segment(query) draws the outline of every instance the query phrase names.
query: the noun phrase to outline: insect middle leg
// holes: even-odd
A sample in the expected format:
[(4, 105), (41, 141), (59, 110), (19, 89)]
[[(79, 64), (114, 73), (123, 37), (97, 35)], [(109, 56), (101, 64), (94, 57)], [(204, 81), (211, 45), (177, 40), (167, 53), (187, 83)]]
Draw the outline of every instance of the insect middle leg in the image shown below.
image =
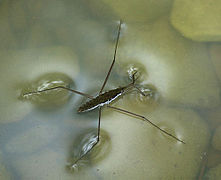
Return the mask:
[(101, 117), (101, 113), (102, 107), (99, 107), (99, 118), (98, 123), (97, 136), (96, 141), (94, 141), (91, 147), (78, 158), (75, 160), (72, 166), (73, 167), (75, 167), (77, 165), (78, 161), (82, 159), (84, 157), (98, 144), (100, 140), (100, 127)]
[(120, 34), (122, 22), (122, 20), (120, 20), (120, 23), (118, 29), (117, 40), (115, 46), (114, 54), (112, 63), (107, 74), (102, 86), (100, 90), (99, 94), (101, 94), (104, 88), (109, 77), (113, 67), (115, 63), (117, 51), (118, 47)]
[[(113, 67), (116, 59), (117, 50), (119, 41), (120, 34), (122, 22), (120, 19), (120, 23), (118, 29), (117, 40), (115, 46), (113, 60), (107, 74), (100, 90), (99, 95), (103, 92), (104, 86), (105, 88), (106, 82), (107, 82)], [(94, 143), (88, 151), (83, 154), (75, 161), (73, 166), (75, 166), (79, 160), (80, 160), (87, 154), (97, 145), (100, 140), (100, 133), (101, 117), (101, 112), (102, 108), (100, 105), (99, 110), (99, 117), (98, 121), (97, 136), (96, 142)]]

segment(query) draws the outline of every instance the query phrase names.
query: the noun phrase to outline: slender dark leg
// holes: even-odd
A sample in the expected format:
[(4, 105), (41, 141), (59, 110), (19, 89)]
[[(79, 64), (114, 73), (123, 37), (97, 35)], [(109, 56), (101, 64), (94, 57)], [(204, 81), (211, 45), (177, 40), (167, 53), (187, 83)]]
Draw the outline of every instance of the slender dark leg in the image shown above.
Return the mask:
[(58, 87), (54, 87), (47, 89), (43, 89), (45, 90), (31, 92), (25, 93), (22, 95), (25, 96), (34, 94), (38, 94), (39, 93), (48, 91), (58, 89), (64, 89), (70, 91), (74, 93), (76, 93), (83, 96), (88, 98), (93, 99), (93, 96), (88, 95), (88, 94), (77, 91), (63, 86), (56, 86)]
[[(108, 72), (103, 84), (100, 90), (99, 94), (101, 94), (105, 86), (110, 74), (115, 62), (117, 50), (119, 39), (121, 27), (122, 22), (120, 19), (120, 22), (118, 30), (117, 40), (115, 46), (114, 57), (111, 65)], [(92, 150), (98, 143), (100, 139), (100, 132), (101, 116), (101, 112), (102, 108), (100, 105), (99, 110), (99, 118), (98, 122), (97, 137), (96, 141), (94, 143), (88, 151), (83, 154), (75, 161), (73, 166), (75, 166), (79, 160), (80, 160)]]
[(98, 125), (97, 138), (97, 144), (99, 142), (100, 138), (100, 131), (101, 117), (101, 113), (102, 107), (99, 107), (99, 118)]
[(139, 77), (135, 78), (135, 74), (138, 72), (136, 70), (132, 76), (132, 81), (133, 87), (139, 91), (143, 96), (145, 96), (147, 95), (143, 92), (137, 87), (136, 88), (135, 82), (138, 78)]
[(95, 142), (94, 142), (89, 150), (85, 152), (76, 160), (75, 161), (73, 165), (72, 164), (73, 168), (77, 163), (77, 162), (83, 158), (85, 156), (97, 145), (100, 140), (100, 128), (101, 116), (101, 112), (102, 108), (100, 106), (99, 108), (99, 119), (98, 123), (97, 138)]
[(173, 138), (182, 143), (185, 144), (185, 142), (179, 139), (173, 135), (169, 133), (162, 129), (158, 126), (149, 120), (145, 117), (141, 115), (131, 112), (128, 111), (120, 108), (115, 107), (108, 105), (106, 106), (109, 108), (111, 108), (116, 110), (130, 115), (135, 116), (144, 120), (148, 122), (152, 125), (158, 129), (162, 132)]
[(114, 55), (113, 60), (108, 72), (103, 84), (99, 93), (100, 94), (101, 94), (105, 86), (110, 74), (115, 62), (117, 51), (118, 44), (120, 35), (122, 21), (120, 19), (120, 22), (118, 30), (117, 41), (116, 40)]

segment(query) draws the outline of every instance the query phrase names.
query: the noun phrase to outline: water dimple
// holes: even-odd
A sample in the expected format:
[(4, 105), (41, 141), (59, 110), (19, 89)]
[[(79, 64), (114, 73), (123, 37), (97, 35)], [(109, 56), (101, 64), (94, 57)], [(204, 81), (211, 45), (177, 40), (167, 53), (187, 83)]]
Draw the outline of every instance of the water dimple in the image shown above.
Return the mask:
[(141, 102), (147, 103), (147, 101), (158, 101), (159, 97), (159, 94), (154, 86), (150, 84), (142, 84), (144, 85), (139, 85), (138, 87), (141, 91), (142, 92), (146, 95), (145, 96), (138, 92), (136, 94), (136, 99)]
[[(160, 99), (160, 96), (158, 92), (154, 86), (149, 84), (140, 84), (135, 86), (138, 88), (139, 88), (139, 90), (135, 89), (130, 92), (127, 94), (126, 95), (123, 101), (123, 106), (129, 110), (133, 112), (139, 113), (142, 114), (147, 112), (151, 112), (157, 107), (158, 107)], [(136, 104), (136, 106), (133, 105)], [(145, 97), (144, 95), (145, 93)]]
[[(103, 130), (100, 131), (100, 139), (98, 143), (97, 142), (97, 129), (89, 129), (78, 137), (76, 139), (73, 146), (71, 146), (75, 148), (71, 151), (69, 161), (67, 167), (68, 171), (72, 172), (74, 171), (78, 171), (80, 170), (82, 166), (86, 166), (90, 164), (94, 164), (100, 161), (106, 157), (109, 153), (111, 149), (111, 143), (110, 138), (107, 132)], [(83, 157), (80, 159), (78, 158)]]
[(146, 68), (143, 64), (138, 62), (135, 60), (129, 60), (129, 62), (123, 63), (122, 64), (120, 68), (119, 67), (120, 71), (120, 74), (122, 74), (122, 72), (126, 72), (127, 73), (126, 76), (129, 76), (131, 80), (132, 79), (132, 75), (136, 72), (135, 79), (136, 79), (136, 83), (138, 83), (138, 84), (142, 82), (147, 79), (148, 74), (146, 70)]
[(59, 73), (50, 73), (42, 75), (35, 80), (31, 82), (29, 82), (23, 85), (22, 86), (21, 94), (19, 98), (21, 100), (27, 100), (31, 102), (33, 104), (39, 107), (44, 108), (50, 108), (48, 109), (59, 107), (63, 105), (69, 100), (70, 96), (70, 92), (64, 89), (59, 88), (52, 90), (41, 92), (37, 92), (44, 90), (60, 86), (67, 87), (72, 87), (74, 83), (71, 78), (66, 75), (67, 74)]

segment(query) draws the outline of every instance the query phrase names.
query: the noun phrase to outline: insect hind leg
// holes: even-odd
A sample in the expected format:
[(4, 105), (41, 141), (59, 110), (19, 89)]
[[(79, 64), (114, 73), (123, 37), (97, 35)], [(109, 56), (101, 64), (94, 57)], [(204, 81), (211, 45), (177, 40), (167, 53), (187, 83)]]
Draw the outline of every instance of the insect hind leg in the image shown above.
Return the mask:
[(163, 133), (182, 143), (184, 144), (186, 143), (182, 140), (173, 135), (162, 129), (158, 126), (145, 117), (141, 115), (128, 111), (123, 109), (108, 105), (107, 106), (108, 108), (112, 108), (113, 109), (121, 112), (124, 113), (134, 116), (138, 118), (140, 118), (145, 121), (149, 123), (153, 126), (158, 129)]
[(50, 91), (58, 89), (64, 89), (70, 91), (70, 92), (78, 94), (88, 98), (93, 99), (93, 96), (89, 95), (85, 93), (83, 93), (79, 91), (74, 90), (64, 86), (56, 86), (58, 87), (54, 87), (42, 90), (29, 92), (27, 93), (22, 94), (24, 97), (30, 95), (38, 94), (44, 92)]

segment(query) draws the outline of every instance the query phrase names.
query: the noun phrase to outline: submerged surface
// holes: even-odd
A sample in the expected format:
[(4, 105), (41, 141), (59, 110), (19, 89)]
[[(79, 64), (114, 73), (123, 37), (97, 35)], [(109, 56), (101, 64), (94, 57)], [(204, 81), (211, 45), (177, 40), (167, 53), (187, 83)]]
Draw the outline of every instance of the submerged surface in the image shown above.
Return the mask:
[[(114, 3), (107, 0), (100, 0), (98, 4), (91, 0), (84, 3), (77, 1), (62, 0), (50, 1), (41, 0), (37, 2), (24, 0), (10, 1), (4, 1), (0, 2), (0, 51), (1, 59), (0, 74), (2, 79), (0, 86), (0, 178), (21, 180), (26, 179), (121, 179), (195, 179), (206, 172), (201, 172), (205, 155), (214, 151), (211, 145), (211, 135), (220, 124), (220, 74), (217, 67), (221, 66), (220, 57), (220, 43), (199, 43), (185, 38), (173, 28), (170, 22), (170, 8), (172, 4), (171, 0), (165, 1), (161, 6), (150, 1), (138, 1), (138, 4), (129, 1), (126, 7), (119, 11), (120, 7), (116, 7)], [(101, 127), (101, 142), (86, 156), (79, 163), (78, 167), (73, 166), (73, 162), (95, 142), (98, 117), (98, 110), (79, 114), (77, 110), (81, 104), (85, 102), (86, 98), (60, 89), (49, 92), (22, 97), (22, 93), (63, 85), (94, 96), (99, 92), (112, 61), (117, 32), (118, 22), (121, 17), (124, 22), (121, 34), (116, 63), (105, 88), (107, 90), (126, 85), (132, 81), (127, 76), (137, 69), (139, 77), (137, 81), (138, 87), (149, 95), (145, 98), (136, 91), (131, 92), (116, 101), (112, 105), (138, 114), (143, 115), (163, 129), (183, 140), (186, 144), (178, 142), (142, 120), (104, 107), (102, 112)], [(216, 160), (207, 165), (208, 168), (215, 167), (221, 162)], [(140, 10), (138, 14), (127, 14), (133, 7)], [(145, 6), (151, 7), (155, 11), (146, 13)], [(216, 156), (220, 157), (220, 150), (216, 150)]]

